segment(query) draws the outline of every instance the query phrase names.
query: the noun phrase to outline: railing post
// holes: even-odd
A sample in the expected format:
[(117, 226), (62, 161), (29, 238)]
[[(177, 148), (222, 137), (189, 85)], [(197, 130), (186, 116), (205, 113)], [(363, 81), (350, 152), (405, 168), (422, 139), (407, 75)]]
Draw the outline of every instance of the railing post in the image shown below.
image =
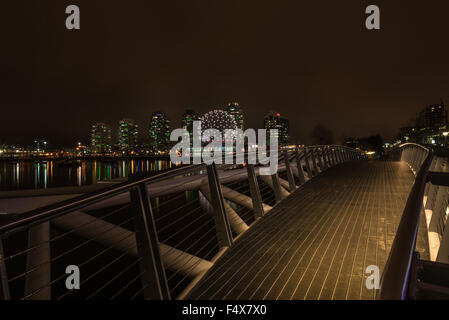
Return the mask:
[(313, 167), (315, 172), (315, 176), (316, 175), (319, 173), (317, 164), (316, 155), (316, 149), (317, 151), (316, 147), (313, 147), (311, 150), (311, 154)]
[(341, 147), (340, 151), (341, 155), (342, 163), (346, 162), (346, 151), (344, 147)]
[(337, 164), (335, 160), (335, 151), (334, 147), (331, 146), (329, 151), (329, 156), (330, 154), (332, 166), (335, 166)]
[(326, 169), (324, 164), (323, 157), (323, 148), (321, 145), (318, 149), (318, 158), (321, 172), (322, 171), (324, 171)]
[(300, 152), (299, 151), (297, 147), (295, 150), (295, 157), (297, 165), (298, 175), (300, 182), (301, 185), (305, 183), (305, 179), (303, 169), (301, 162)]
[(296, 190), (296, 186), (294, 178), (291, 170), (289, 157), (288, 152), (286, 149), (284, 152), (284, 160), (286, 168), (287, 176), (289, 184), (290, 192), (292, 192)]
[(278, 173), (276, 173), (271, 176), (272, 178), (273, 188), (275, 195), (276, 202), (279, 203), (282, 199), (281, 186), (279, 180)]
[(304, 147), (304, 158), (306, 166), (306, 169), (309, 179), (312, 179), (313, 177), (312, 170), (311, 170), (308, 156), (308, 152), (307, 147)]
[(50, 222), (48, 221), (32, 227), (28, 229), (28, 247), (33, 249), (29, 250), (26, 255), (27, 259), (26, 266), (27, 264), (27, 270), (33, 270), (26, 275), (25, 282), (25, 296), (30, 295), (30, 300), (51, 300), (51, 259), (50, 236)]
[(221, 247), (228, 247), (232, 246), (233, 242), (232, 230), (231, 229), (228, 217), (225, 210), (224, 201), (220, 184), (218, 179), (218, 175), (215, 163), (211, 163), (213, 164), (207, 166), (208, 178), (211, 196), (211, 203), (214, 209), (214, 216), (216, 227), (218, 242)]
[(144, 299), (159, 300), (170, 300), (170, 292), (164, 267), (159, 248), (159, 243), (156, 226), (150, 202), (148, 196), (145, 183), (142, 183), (130, 190), (132, 208), (135, 215), (134, 220), (135, 233), (138, 253), (140, 259), (140, 269), (142, 273), (141, 279), (143, 288)]
[(349, 160), (349, 150), (346, 148), (344, 148), (344, 156), (345, 162), (348, 162)]
[(0, 300), (10, 300), (10, 293), (8, 279), (5, 262), (5, 260), (4, 262), (5, 256), (3, 248), (3, 239), (0, 238), (0, 282), (1, 286), (0, 295)]
[(252, 200), (254, 213), (255, 214), (255, 218), (263, 217), (264, 213), (264, 210), (261, 196), (259, 186), (255, 172), (254, 165), (252, 164), (248, 164), (247, 167), (248, 179), (250, 192)]
[(338, 145), (336, 148), (336, 153), (337, 161), (338, 163), (342, 163), (341, 152), (340, 153), (340, 148)]
[(333, 166), (332, 163), (330, 156), (330, 150), (329, 146), (326, 146), (325, 153), (326, 161), (328, 169), (329, 168)]
[(344, 151), (343, 147), (339, 147), (340, 163), (344, 163), (345, 162), (344, 155)]
[(341, 163), (339, 152), (339, 146), (337, 146), (336, 145), (335, 150), (336, 163), (339, 164)]

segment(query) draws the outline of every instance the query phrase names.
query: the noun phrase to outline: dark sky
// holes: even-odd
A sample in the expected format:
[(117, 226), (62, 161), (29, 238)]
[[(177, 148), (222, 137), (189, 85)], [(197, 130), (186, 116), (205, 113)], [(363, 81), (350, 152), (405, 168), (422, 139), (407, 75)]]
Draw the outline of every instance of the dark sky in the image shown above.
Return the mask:
[[(39, 137), (46, 138), (55, 145), (64, 144), (70, 146), (81, 139), (87, 143), (90, 125), (98, 120), (110, 123), (115, 132), (122, 117), (136, 118), (141, 128), (141, 140), (148, 140), (148, 123), (151, 113), (159, 110), (168, 114), (173, 126), (178, 127), (183, 109), (192, 108), (202, 114), (210, 109), (222, 107), (230, 101), (238, 101), (244, 108), (247, 127), (261, 127), (264, 113), (274, 109), (291, 120), (292, 134), (302, 142), (309, 143), (313, 126), (320, 122), (330, 128), (337, 138), (349, 135), (362, 136), (379, 133), (389, 139), (423, 107), (444, 99), (449, 103), (449, 0), (412, 1), (408, 0), (363, 1), (359, 0), (173, 0), (169, 1), (137, 0), (106, 1), (94, 0), (15, 0), (2, 2), (0, 13), (0, 68), (1, 142), (26, 142)], [(76, 3), (81, 8), (81, 31), (65, 30), (65, 6)], [(381, 12), (381, 31), (365, 30), (365, 7), (370, 4), (379, 5)]]

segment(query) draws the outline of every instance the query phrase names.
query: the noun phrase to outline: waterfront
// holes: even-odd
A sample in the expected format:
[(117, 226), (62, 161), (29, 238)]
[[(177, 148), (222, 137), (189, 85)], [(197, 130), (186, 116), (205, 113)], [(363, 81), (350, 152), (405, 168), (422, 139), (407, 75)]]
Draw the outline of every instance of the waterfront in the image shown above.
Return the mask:
[(0, 191), (31, 189), (43, 189), (55, 187), (70, 186), (78, 186), (94, 184), (100, 181), (106, 181), (121, 178), (126, 178), (131, 174), (147, 172), (155, 172), (165, 170), (174, 166), (169, 160), (161, 159), (112, 159), (108, 160), (80, 160), (68, 162), (64, 160), (17, 161), (0, 161)]

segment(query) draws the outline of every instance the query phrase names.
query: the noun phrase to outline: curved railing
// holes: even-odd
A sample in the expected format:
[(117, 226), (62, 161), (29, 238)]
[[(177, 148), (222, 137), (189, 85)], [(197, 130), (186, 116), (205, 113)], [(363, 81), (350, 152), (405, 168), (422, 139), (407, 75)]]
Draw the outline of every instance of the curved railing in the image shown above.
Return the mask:
[(433, 157), (433, 151), (423, 146), (412, 143), (401, 144), (397, 149), (390, 152), (390, 155), (398, 157), (409, 165), (416, 177), (414, 184), (410, 193), (390, 252), (389, 257), (382, 276), (381, 284), (379, 294), (379, 299), (406, 299), (408, 295), (409, 284), (411, 276), (412, 261), (415, 249), (417, 236), (425, 189), (429, 170)]
[[(0, 215), (0, 299), (132, 299), (136, 298), (155, 299), (183, 298), (206, 273), (219, 257), (248, 229), (297, 188), (323, 171), (340, 163), (364, 158), (359, 151), (340, 146), (312, 146), (279, 150), (278, 171), (270, 176), (261, 176), (259, 172), (263, 165), (208, 165), (202, 164), (185, 166), (149, 177), (134, 177), (125, 182), (24, 213)], [(80, 273), (80, 286), (82, 290), (77, 290), (77, 282), (70, 283), (68, 276), (77, 269)]]

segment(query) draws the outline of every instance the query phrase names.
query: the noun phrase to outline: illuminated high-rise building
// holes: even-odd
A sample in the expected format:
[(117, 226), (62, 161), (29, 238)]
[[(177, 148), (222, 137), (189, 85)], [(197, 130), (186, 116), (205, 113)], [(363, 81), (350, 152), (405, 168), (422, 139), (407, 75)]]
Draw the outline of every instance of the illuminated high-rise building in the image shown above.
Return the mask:
[(118, 145), (121, 152), (126, 153), (133, 151), (136, 149), (138, 141), (138, 126), (133, 119), (123, 119), (119, 122), (118, 137)]
[(226, 109), (227, 113), (233, 118), (237, 126), (237, 130), (238, 129), (244, 130), (244, 118), (241, 106), (236, 102), (232, 102), (234, 103), (229, 103)]
[(111, 129), (107, 124), (103, 123), (95, 123), (91, 129), (91, 148), (93, 153), (106, 153), (111, 151)]
[(419, 128), (438, 129), (442, 127), (446, 127), (448, 124), (448, 114), (446, 106), (442, 103), (428, 106), (421, 111), (417, 120), (417, 127)]
[(290, 140), (289, 125), (289, 120), (285, 118), (281, 117), (280, 113), (273, 112), (269, 112), (264, 118), (264, 127), (267, 131), (267, 137), (269, 140), (270, 134), (270, 129), (278, 129), (278, 144), (283, 145), (288, 144)]
[(170, 146), (170, 125), (169, 121), (167, 117), (164, 113), (160, 112), (154, 112), (150, 121), (149, 127), (150, 141), (149, 145), (152, 152), (155, 153), (168, 151)]
[(187, 109), (182, 116), (181, 123), (181, 127), (189, 132), (190, 136), (190, 139), (192, 139), (193, 131), (193, 122), (197, 120), (198, 120), (198, 116), (196, 114), (193, 110)]

